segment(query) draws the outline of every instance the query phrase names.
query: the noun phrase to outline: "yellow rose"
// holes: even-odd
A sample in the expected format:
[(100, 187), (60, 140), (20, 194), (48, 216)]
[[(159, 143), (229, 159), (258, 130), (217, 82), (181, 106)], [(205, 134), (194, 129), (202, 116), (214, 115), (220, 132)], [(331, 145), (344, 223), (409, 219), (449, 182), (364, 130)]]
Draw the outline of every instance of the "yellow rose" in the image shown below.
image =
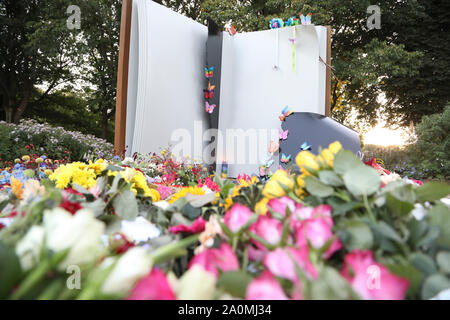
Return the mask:
[(294, 189), (294, 183), (293, 179), (289, 176), (287, 172), (283, 170), (277, 170), (266, 184), (263, 190), (263, 195), (269, 199), (282, 197), (287, 194), (284, 188), (290, 189)]
[(44, 172), (44, 173), (46, 176), (50, 176), (53, 172), (52, 170), (48, 169), (47, 168)]
[(299, 176), (297, 176), (296, 181), (297, 184), (295, 189), (295, 193), (298, 197), (302, 199), (305, 193), (304, 189), (305, 187), (305, 183), (304, 179), (305, 175), (303, 174)]
[(267, 204), (269, 200), (268, 198), (263, 198), (263, 199), (256, 203), (255, 208), (255, 212), (258, 214), (262, 215), (266, 215), (267, 211), (268, 211), (267, 206)]
[(342, 148), (342, 146), (339, 141), (334, 141), (336, 142), (331, 143), (328, 148), (333, 154), (337, 154)]
[(319, 170), (319, 165), (316, 158), (311, 152), (307, 151), (302, 151), (297, 155), (296, 159), (296, 163), (303, 171), (316, 170), (314, 171)]
[(334, 155), (330, 149), (323, 149), (319, 157), (320, 160), (326, 165), (331, 168), (333, 167), (334, 159)]

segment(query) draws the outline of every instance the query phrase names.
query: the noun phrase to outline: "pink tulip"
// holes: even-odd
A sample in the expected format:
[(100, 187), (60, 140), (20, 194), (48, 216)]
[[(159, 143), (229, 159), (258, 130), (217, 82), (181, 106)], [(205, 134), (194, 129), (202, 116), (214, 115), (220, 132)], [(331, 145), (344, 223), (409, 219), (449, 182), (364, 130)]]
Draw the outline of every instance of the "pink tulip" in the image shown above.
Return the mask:
[(233, 232), (237, 232), (246, 224), (253, 214), (253, 213), (250, 209), (243, 205), (238, 203), (237, 203), (233, 205), (233, 207), (228, 211), (227, 211), (224, 217), (224, 222), (227, 227)]
[(288, 300), (288, 298), (284, 292), (281, 286), (275, 278), (269, 271), (265, 270), (260, 276), (252, 280), (247, 287), (246, 292), (246, 300)]
[[(257, 222), (250, 226), (249, 231), (258, 236), (266, 241), (271, 244), (274, 245), (278, 244), (281, 240), (283, 231), (283, 227), (282, 223), (278, 220), (271, 218), (267, 216), (262, 216), (262, 215), (258, 217)], [(260, 249), (264, 249), (263, 245), (256, 241), (252, 242)]]
[(254, 261), (254, 262), (262, 260), (268, 251), (266, 248), (259, 249), (253, 244), (249, 244), (248, 247), (248, 255), (249, 261)]
[(222, 243), (219, 249), (208, 249), (204, 250), (200, 253), (193, 257), (189, 263), (188, 268), (192, 267), (193, 265), (197, 264), (201, 266), (207, 271), (211, 273), (218, 278), (219, 274), (219, 270), (226, 272), (226, 271), (239, 270), (239, 263), (237, 258), (230, 245)]
[(175, 234), (182, 233), (186, 233), (195, 234), (203, 232), (205, 229), (206, 222), (201, 215), (189, 226), (183, 225), (173, 226), (168, 229), (168, 231)]
[(373, 258), (373, 253), (370, 251), (364, 251), (354, 250), (354, 251), (346, 255), (344, 259), (344, 265), (341, 274), (344, 278), (348, 280), (353, 289), (364, 299), (369, 300), (402, 300), (404, 299), (409, 286), (409, 281), (405, 279), (392, 274), (385, 266), (376, 262)]
[(175, 294), (173, 292), (166, 278), (165, 274), (161, 271), (157, 269), (153, 269), (149, 275), (139, 281), (135, 286), (132, 291), (130, 295), (127, 299), (130, 300), (176, 300)]
[[(334, 237), (331, 227), (327, 218), (314, 218), (304, 220), (299, 223), (296, 229), (296, 235), (297, 245), (300, 247), (305, 247), (310, 243), (313, 248), (318, 249), (322, 248), (330, 239)], [(332, 242), (331, 246), (327, 250), (324, 255), (324, 258), (327, 259), (336, 251), (342, 248), (342, 245), (337, 237)]]
[(274, 211), (282, 215), (283, 216), (285, 216), (286, 212), (286, 208), (290, 208), (289, 209), (291, 213), (295, 210), (296, 205), (295, 201), (290, 198), (286, 196), (285, 196), (281, 198), (276, 198), (269, 200), (269, 201), (267, 205), (269, 207)]
[(293, 248), (278, 248), (270, 252), (264, 257), (263, 264), (269, 270), (276, 276), (288, 279), (294, 282), (298, 283), (299, 281), (296, 270), (296, 265), (305, 272), (311, 278), (317, 278), (318, 274), (315, 268), (309, 260), (308, 250), (307, 246), (299, 249)]

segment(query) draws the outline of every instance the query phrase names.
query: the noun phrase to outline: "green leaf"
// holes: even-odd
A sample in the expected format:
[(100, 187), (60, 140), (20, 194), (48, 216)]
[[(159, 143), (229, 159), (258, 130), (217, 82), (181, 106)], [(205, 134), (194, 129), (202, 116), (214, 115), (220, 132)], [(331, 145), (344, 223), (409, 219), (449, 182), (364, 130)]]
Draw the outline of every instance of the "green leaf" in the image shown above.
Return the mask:
[(435, 201), (439, 200), (445, 197), (450, 194), (450, 184), (438, 182), (426, 182), (415, 190), (418, 202)]
[(8, 297), (10, 293), (13, 286), (17, 284), (21, 276), (21, 268), (19, 260), (15, 253), (13, 249), (0, 241), (0, 299), (4, 299)]
[(379, 234), (389, 239), (399, 243), (400, 243), (404, 242), (398, 234), (396, 230), (383, 221), (380, 221), (379, 223), (372, 226)]
[(319, 178), (323, 183), (336, 187), (343, 186), (344, 182), (343, 181), (334, 171), (328, 170), (321, 170), (323, 171), (319, 171)]
[(432, 298), (442, 291), (447, 289), (450, 288), (450, 280), (444, 276), (440, 274), (434, 274), (430, 276), (424, 281), (424, 283), (422, 289), (422, 299), (428, 299)]
[(334, 161), (334, 171), (338, 174), (343, 175), (350, 171), (351, 171), (359, 167), (365, 166), (357, 156), (352, 152), (348, 150), (340, 150), (336, 155)]
[(181, 212), (183, 215), (191, 220), (195, 220), (196, 219), (200, 216), (201, 212), (201, 208), (199, 208), (195, 207), (188, 203), (185, 205), (184, 205), (181, 211)]
[(311, 284), (311, 299), (316, 300), (346, 300), (355, 295), (354, 294), (347, 281), (343, 279), (341, 275), (333, 268), (325, 267), (323, 271), (320, 274), (317, 280), (313, 281)]
[(391, 213), (392, 213), (399, 216), (404, 216), (406, 215), (414, 209), (414, 205), (413, 204), (408, 202), (402, 201), (390, 194), (387, 194), (386, 199), (386, 204)]
[(441, 271), (447, 274), (450, 274), (450, 252), (439, 252), (437, 255), (436, 260), (439, 267)]
[(228, 195), (230, 191), (233, 187), (235, 187), (236, 186), (232, 183), (228, 183), (222, 187), (220, 191), (220, 194), (222, 198), (226, 198)]
[(450, 210), (447, 206), (443, 204), (439, 204), (434, 206), (428, 213), (429, 221), (430, 225), (439, 226), (441, 231), (439, 237), (436, 242), (441, 245), (445, 246), (450, 247)]
[(365, 194), (368, 196), (376, 192), (380, 187), (380, 183), (381, 181), (378, 172), (374, 169), (364, 165), (365, 166), (359, 166), (349, 171), (344, 174), (344, 181), (345, 185), (350, 192), (355, 196), (361, 196)]
[(102, 215), (104, 212), (106, 205), (105, 201), (102, 199), (98, 199), (93, 202), (89, 202), (83, 203), (83, 208), (85, 208), (89, 209), (93, 212), (94, 216), (98, 217)]
[(318, 197), (322, 197), (322, 198), (330, 196), (334, 193), (334, 189), (331, 187), (326, 185), (317, 179), (312, 177), (307, 177), (306, 176), (305, 181), (306, 190), (311, 194)]
[(126, 220), (133, 220), (137, 217), (138, 213), (138, 206), (135, 195), (132, 191), (128, 190), (124, 190), (124, 191), (118, 194), (114, 199), (112, 203), (115, 210), (118, 216)]
[(346, 237), (342, 240), (345, 247), (348, 251), (352, 251), (356, 249), (362, 250), (371, 249), (373, 244), (373, 235), (371, 230), (369, 226), (359, 220), (348, 220), (343, 223), (344, 227), (344, 232), (346, 233)]
[(250, 275), (243, 271), (228, 271), (230, 272), (225, 272), (220, 275), (218, 281), (218, 286), (225, 291), (229, 293), (234, 297), (241, 298), (245, 298), (246, 291), (247, 285), (251, 282), (252, 278)]
[(414, 253), (410, 255), (409, 259), (413, 266), (417, 267), (416, 268), (427, 276), (436, 273), (437, 271), (435, 264), (432, 258), (422, 253)]

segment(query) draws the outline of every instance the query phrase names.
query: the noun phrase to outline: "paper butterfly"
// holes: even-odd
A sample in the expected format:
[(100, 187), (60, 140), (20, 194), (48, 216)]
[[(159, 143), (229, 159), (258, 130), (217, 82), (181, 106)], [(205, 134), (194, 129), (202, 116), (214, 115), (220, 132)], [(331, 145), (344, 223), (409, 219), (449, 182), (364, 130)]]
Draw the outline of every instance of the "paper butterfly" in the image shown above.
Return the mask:
[(282, 19), (277, 18), (273, 18), (270, 22), (270, 27), (271, 29), (275, 29), (284, 27), (284, 23)]
[(262, 177), (266, 176), (267, 172), (267, 169), (263, 166), (262, 165), (259, 169), (259, 173), (260, 177)]
[(209, 67), (211, 68), (204, 68), (205, 72), (206, 79), (207, 78), (212, 78), (213, 76), (214, 71), (214, 67)]
[(273, 141), (271, 141), (269, 149), (269, 153), (273, 154), (274, 153), (278, 151), (279, 147), (279, 142), (277, 143)]
[(216, 86), (214, 85), (210, 86), (212, 85), (209, 83), (208, 84), (208, 88), (204, 90), (203, 89), (204, 93), (205, 99), (213, 99), (214, 90)]
[(357, 155), (360, 159), (362, 162), (364, 158), (364, 152), (363, 154), (360, 150), (359, 152), (358, 150)]
[(311, 145), (308, 145), (306, 141), (301, 145), (300, 149), (303, 151), (311, 150)]
[(295, 16), (290, 18), (286, 21), (285, 25), (288, 26), (292, 26), (299, 25), (300, 22), (299, 19)]
[(274, 162), (273, 158), (271, 161), (271, 156), (270, 156), (268, 157), (264, 160), (264, 161), (262, 165), (262, 167), (270, 168), (273, 164)]
[(235, 25), (231, 25), (231, 27), (227, 27), (226, 29), (228, 33), (232, 36), (234, 36), (237, 32), (234, 26)]
[(214, 109), (216, 106), (215, 104), (211, 105), (210, 106), (209, 102), (205, 102), (205, 108), (206, 112), (212, 114), (214, 110)]
[(286, 140), (288, 135), (289, 130), (284, 131), (280, 129), (278, 129), (279, 137), (280, 140)]
[(281, 161), (282, 163), (286, 163), (290, 162), (291, 158), (291, 155), (286, 156), (283, 152), (282, 154)]
[(292, 114), (293, 114), (293, 111), (288, 110), (288, 106), (286, 106), (282, 111), (281, 117), (280, 115), (279, 117), (280, 121), (284, 121), (286, 118)]
[(301, 15), (301, 17), (300, 15), (302, 25), (310, 25), (311, 23), (312, 13), (310, 13), (306, 16), (305, 17), (302, 13)]

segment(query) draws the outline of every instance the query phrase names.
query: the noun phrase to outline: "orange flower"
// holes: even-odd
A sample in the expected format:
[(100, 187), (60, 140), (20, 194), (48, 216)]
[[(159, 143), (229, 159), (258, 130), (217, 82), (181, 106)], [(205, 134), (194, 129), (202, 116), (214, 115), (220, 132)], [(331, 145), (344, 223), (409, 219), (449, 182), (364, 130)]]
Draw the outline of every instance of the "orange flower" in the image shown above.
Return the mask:
[(20, 180), (13, 177), (11, 177), (11, 190), (12, 192), (18, 199), (22, 199), (23, 195), (23, 188), (22, 190), (23, 185), (20, 181)]

